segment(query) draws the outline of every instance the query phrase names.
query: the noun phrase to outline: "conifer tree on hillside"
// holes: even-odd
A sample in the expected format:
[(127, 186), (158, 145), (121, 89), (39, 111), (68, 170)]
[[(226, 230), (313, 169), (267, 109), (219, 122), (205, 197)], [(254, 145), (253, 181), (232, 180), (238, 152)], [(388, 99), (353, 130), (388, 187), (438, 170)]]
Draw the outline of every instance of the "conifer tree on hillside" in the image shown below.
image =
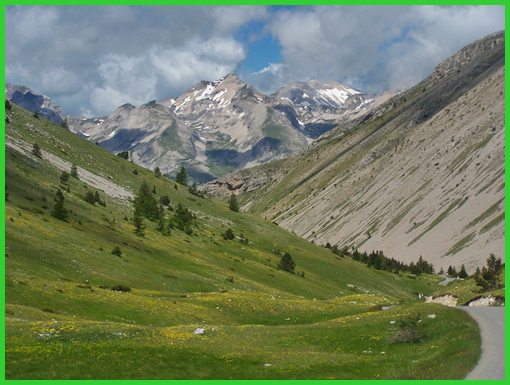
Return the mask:
[(161, 203), (158, 205), (159, 215), (157, 227), (157, 231), (162, 232), (164, 232), (165, 227), (164, 222), (164, 209), (162, 204)]
[(150, 189), (148, 184), (144, 181), (141, 185), (138, 194), (134, 200), (134, 207), (139, 216), (144, 216), (148, 219), (152, 221), (158, 220), (159, 216), (159, 212), (158, 205)]
[(67, 184), (69, 180), (69, 176), (71, 176), (66, 171), (62, 171), (60, 175), (60, 183), (65, 184)]
[(501, 287), (498, 284), (497, 280), (499, 272), (503, 270), (504, 266), (502, 262), (501, 258), (496, 258), (492, 252), (487, 260), (487, 265), (482, 268), (480, 274), (478, 275), (475, 273), (476, 284), (481, 287), (485, 290), (490, 290), (495, 289)]
[(188, 186), (187, 173), (185, 168), (183, 167), (185, 166), (181, 166), (181, 168), (179, 172), (177, 173), (176, 178), (176, 182), (186, 187)]
[(135, 228), (134, 233), (140, 236), (144, 236), (144, 231), (145, 227), (143, 221), (143, 219), (139, 212), (135, 209), (134, 217), (133, 220)]
[(52, 216), (58, 219), (62, 220), (66, 220), (68, 217), (68, 212), (66, 208), (64, 206), (64, 197), (60, 189), (58, 189), (55, 196), (54, 200), (55, 202), (54, 207), (51, 213)]
[(70, 175), (75, 178), (79, 178), (78, 177), (77, 165), (76, 164), (72, 164), (70, 172)]
[(160, 178), (162, 175), (159, 167), (157, 167), (154, 169), (154, 173), (156, 178)]
[(40, 147), (37, 143), (35, 143), (33, 144), (32, 153), (33, 155), (40, 158), (42, 157), (42, 153)]
[(278, 266), (278, 268), (291, 273), (294, 273), (295, 266), (295, 262), (293, 261), (292, 257), (289, 253), (285, 252), (282, 256)]
[(458, 277), (464, 279), (468, 277), (468, 275), (466, 271), (465, 266), (466, 265), (462, 264), (460, 270), (458, 274)]
[(239, 207), (236, 196), (234, 193), (232, 193), (229, 200), (229, 209), (234, 212), (238, 212), (239, 211)]
[(231, 240), (235, 239), (235, 235), (232, 229), (230, 228), (228, 228), (222, 235), (223, 239), (227, 240)]
[(67, 130), (69, 130), (69, 127), (67, 121), (67, 117), (65, 117), (63, 122), (61, 123), (61, 127)]
[(192, 234), (192, 226), (194, 217), (192, 213), (185, 207), (180, 203), (179, 203), (176, 210), (174, 218), (177, 228), (185, 232), (190, 235)]

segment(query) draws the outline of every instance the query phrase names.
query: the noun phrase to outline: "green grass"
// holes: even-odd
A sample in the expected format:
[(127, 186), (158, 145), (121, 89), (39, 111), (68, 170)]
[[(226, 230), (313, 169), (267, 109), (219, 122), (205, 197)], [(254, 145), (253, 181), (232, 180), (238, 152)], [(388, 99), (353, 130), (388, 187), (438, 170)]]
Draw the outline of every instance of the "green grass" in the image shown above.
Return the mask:
[[(231, 212), (223, 202), (190, 195), (185, 188), (109, 153), (44, 120), (38, 120), (14, 105), (6, 130), (7, 136), (38, 144), (48, 151), (135, 192), (143, 181), (156, 188), (156, 198), (168, 194), (173, 208), (180, 202), (197, 215), (193, 236), (174, 229), (169, 236), (155, 231), (156, 224), (146, 221), (146, 235), (140, 238), (134, 234), (132, 205), (127, 201), (112, 198), (100, 192), (107, 207), (87, 204), (83, 198), (89, 186), (71, 177), (67, 188), (59, 183), (59, 171), (46, 161), (21, 154), (8, 149), (6, 153), (6, 330), (6, 375), (8, 379), (128, 378), (463, 378), (479, 356), (478, 329), (468, 316), (456, 310), (416, 302), (416, 292), (431, 294), (436, 288), (436, 277), (425, 275), (417, 278), (370, 269), (358, 262), (337, 256), (253, 215)], [(426, 339), (415, 345), (387, 343), (394, 327), (389, 321), (411, 314), (433, 312), (439, 316), (434, 320), (423, 317)], [(56, 188), (64, 189), (65, 205), (71, 215), (66, 223), (50, 216)], [(304, 272), (305, 277), (278, 270), (279, 251), (288, 251), (296, 262), (296, 272)], [(228, 227), (250, 239), (248, 246), (236, 240), (226, 241), (220, 235)], [(120, 293), (108, 289), (116, 284), (131, 287), (131, 293)], [(194, 336), (193, 331), (200, 326), (207, 328), (206, 336)], [(400, 304), (390, 311), (381, 311), (381, 305)], [(122, 257), (110, 253), (117, 245), (122, 251)], [(411, 365), (402, 366), (404, 357)], [(174, 214), (166, 210), (167, 219)]]
[(459, 198), (454, 201), (443, 211), (429, 224), (425, 230), (409, 242), (408, 247), (417, 241), (424, 235), (445, 219), (449, 214), (462, 206), (465, 202), (465, 198)]
[(485, 211), (480, 215), (471, 221), (466, 227), (468, 229), (483, 221), (489, 217), (494, 213), (499, 210), (499, 207), (501, 203), (502, 203), (504, 199), (502, 199), (492, 205)]
[(469, 245), (469, 244), (475, 237), (475, 233), (471, 233), (461, 239), (457, 242), (450, 248), (446, 254), (446, 256), (450, 255), (454, 255), (460, 251), (464, 248)]
[[(451, 282), (446, 286), (440, 288), (433, 294), (436, 296), (450, 294), (458, 298), (458, 304), (461, 305), (465, 304), (481, 296), (486, 296), (490, 295), (505, 298), (505, 292), (504, 288), (486, 291), (482, 290), (476, 283), (472, 277), (462, 280), (456, 280)], [(499, 275), (497, 280), (499, 284), (504, 285), (504, 281), (505, 273), (504, 275), (504, 268)]]

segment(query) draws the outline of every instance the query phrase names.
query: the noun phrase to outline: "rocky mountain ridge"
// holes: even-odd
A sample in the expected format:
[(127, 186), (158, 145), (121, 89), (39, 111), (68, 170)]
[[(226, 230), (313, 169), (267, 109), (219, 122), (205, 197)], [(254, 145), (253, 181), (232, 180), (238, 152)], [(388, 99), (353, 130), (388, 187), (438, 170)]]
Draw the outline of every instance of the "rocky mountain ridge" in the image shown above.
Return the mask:
[(497, 33), (469, 45), (438, 66), (432, 75), (412, 88), (387, 101), (357, 121), (356, 127), (346, 133), (340, 131), (310, 147), (305, 153), (265, 165), (240, 171), (204, 186), (209, 193), (227, 195), (233, 192), (239, 194), (245, 210), (257, 212), (299, 235), (316, 243), (358, 248), (362, 251), (383, 250), (385, 254), (407, 262), (415, 260), (421, 255), (439, 268), (465, 263), (468, 270), (472, 270), (486, 259), (490, 252), (504, 258), (504, 33)]
[(6, 99), (11, 101), (34, 113), (35, 113), (57, 124), (62, 125), (65, 121), (65, 117), (64, 113), (60, 107), (54, 103), (52, 101), (48, 96), (39, 94), (27, 87), (14, 85), (6, 83), (5, 88), (5, 95)]
[[(157, 167), (168, 176), (174, 175), (181, 166), (185, 166), (194, 180), (207, 181), (235, 170), (254, 166), (286, 157), (304, 150), (322, 135), (335, 128), (342, 127), (371, 108), (375, 103), (370, 96), (336, 82), (311, 81), (293, 84), (282, 88), (272, 95), (266, 95), (243, 81), (233, 73), (214, 81), (202, 81), (178, 97), (149, 102), (141, 106), (134, 106), (128, 103), (121, 106), (109, 116), (93, 118), (67, 116), (68, 125), (71, 131), (96, 143), (113, 152), (129, 152), (131, 160), (144, 167), (152, 169)], [(27, 106), (29, 102), (22, 100), (17, 103)]]

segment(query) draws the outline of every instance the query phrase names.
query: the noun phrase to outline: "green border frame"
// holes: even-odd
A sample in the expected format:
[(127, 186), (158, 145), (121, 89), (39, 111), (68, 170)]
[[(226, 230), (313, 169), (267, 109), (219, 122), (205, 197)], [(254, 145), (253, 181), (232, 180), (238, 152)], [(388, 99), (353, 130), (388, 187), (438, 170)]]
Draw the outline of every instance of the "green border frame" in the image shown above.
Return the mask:
[[(482, 5), (487, 6), (494, 5), (505, 6), (505, 32), (510, 25), (510, 0), (357, 0), (222, 0), (76, 0), (6, 0), (0, 6), (0, 59), (3, 65), (4, 69), (0, 74), (0, 84), (5, 88), (5, 30), (6, 6), (55, 6), (128, 5), (145, 6), (166, 5), (170, 6), (243, 5), (293, 5), (300, 6), (323, 5), (347, 5), (352, 6), (371, 5), (375, 6), (402, 5), (410, 6), (421, 5)], [(50, 384), (57, 382), (61, 384), (89, 383), (91, 380), (5, 380), (5, 222), (5, 110), (0, 108), (0, 143), (2, 150), (0, 154), (0, 218), (0, 247), (2, 251), (0, 267), (0, 307), (2, 316), (0, 316), (0, 340), (3, 344), (0, 348), (0, 383), (21, 384), (29, 383)], [(119, 384), (129, 383), (152, 384), (157, 383), (176, 384), (197, 384), (205, 382), (212, 385), (229, 384), (251, 384), (261, 382), (268, 384), (295, 383), (304, 385), (334, 384), (356, 384), (362, 383), (395, 384), (395, 380), (241, 380), (94, 380), (94, 384)], [(510, 119), (509, 99), (505, 99), (505, 197), (510, 195), (509, 177), (507, 171), (510, 165), (510, 153), (506, 122)], [(510, 246), (510, 227), (508, 211), (510, 207), (509, 201), (505, 198), (505, 257)], [(508, 374), (510, 358), (507, 353), (510, 339), (510, 333), (505, 330), (505, 371), (506, 381), (510, 379)], [(416, 380), (412, 383), (435, 383), (460, 384), (466, 380)], [(505, 380), (475, 380), (469, 382), (479, 384), (504, 384)], [(510, 78), (505, 64), (505, 94), (510, 95)], [(509, 40), (505, 38), (505, 63), (509, 62), (510, 56), (509, 50), (510, 46)], [(508, 324), (510, 312), (506, 306), (505, 311), (505, 329)], [(505, 262), (505, 274), (508, 275), (510, 269)], [(505, 286), (505, 293), (508, 298), (508, 286)], [(5, 98), (5, 94), (1, 96), (3, 105)]]

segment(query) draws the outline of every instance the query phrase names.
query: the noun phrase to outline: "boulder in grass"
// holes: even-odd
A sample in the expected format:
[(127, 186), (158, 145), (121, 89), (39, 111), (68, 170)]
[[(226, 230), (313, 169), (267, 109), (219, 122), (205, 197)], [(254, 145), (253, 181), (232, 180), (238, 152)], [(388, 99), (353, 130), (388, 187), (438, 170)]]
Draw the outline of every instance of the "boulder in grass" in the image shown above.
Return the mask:
[(195, 335), (205, 335), (205, 328), (196, 328), (194, 332)]

